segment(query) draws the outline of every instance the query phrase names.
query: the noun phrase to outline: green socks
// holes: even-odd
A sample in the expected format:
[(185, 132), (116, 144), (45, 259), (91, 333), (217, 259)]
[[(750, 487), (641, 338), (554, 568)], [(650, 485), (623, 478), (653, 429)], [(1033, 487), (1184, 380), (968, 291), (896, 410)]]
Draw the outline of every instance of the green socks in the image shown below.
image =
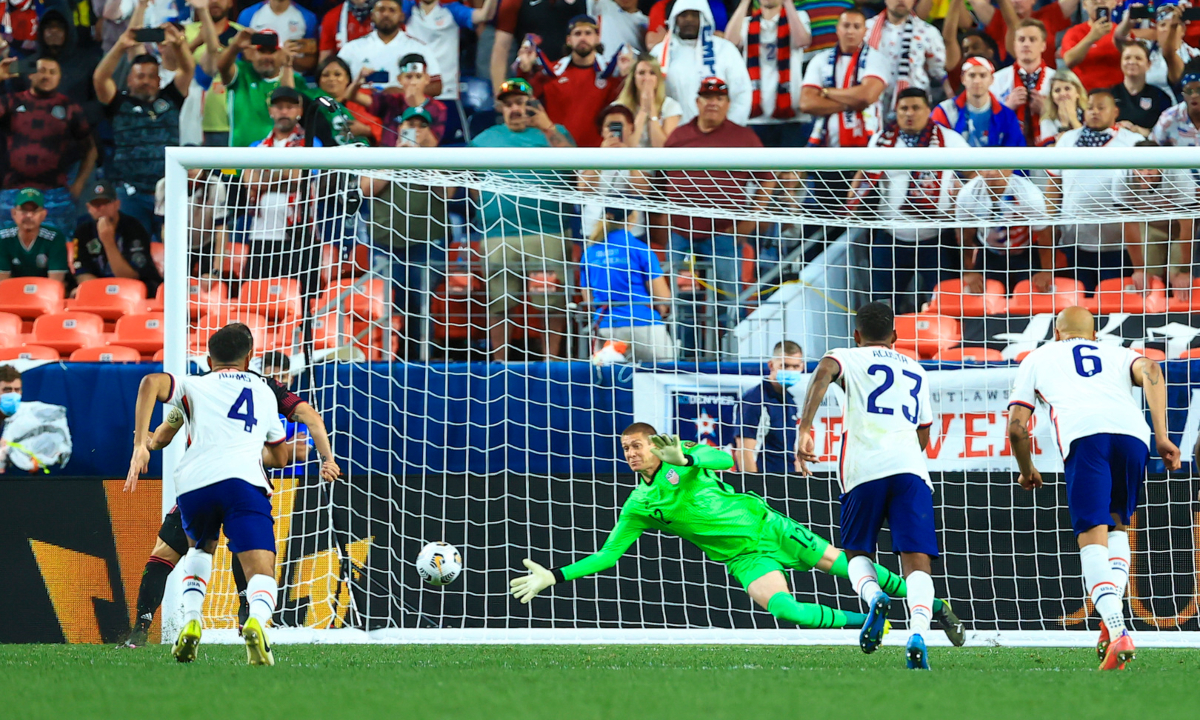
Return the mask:
[[(907, 586), (904, 579), (877, 563), (875, 567), (879, 584), (884, 593), (891, 597), (907, 597)], [(848, 559), (844, 551), (834, 563), (828, 573), (837, 577), (848, 578)], [(940, 612), (944, 604), (942, 600), (935, 598), (933, 605), (934, 614)]]
[(768, 611), (776, 617), (804, 628), (839, 628), (849, 626), (861, 626), (866, 620), (866, 614), (844, 611), (817, 604), (797, 602), (789, 592), (780, 592), (772, 596), (768, 604)]

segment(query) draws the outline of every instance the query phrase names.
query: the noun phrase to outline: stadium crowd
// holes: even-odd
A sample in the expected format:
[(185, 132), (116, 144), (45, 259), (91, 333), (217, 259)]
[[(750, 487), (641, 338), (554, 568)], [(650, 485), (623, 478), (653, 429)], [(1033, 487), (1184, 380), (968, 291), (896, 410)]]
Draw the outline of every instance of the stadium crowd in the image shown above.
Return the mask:
[[(240, 6), (230, 0), (9, 0), (4, 10), (0, 113), (4, 168), (0, 215), (13, 221), (0, 232), (0, 294), (7, 278), (46, 277), (52, 297), (32, 311), (0, 298), (21, 320), (20, 336), (0, 340), (0, 354), (79, 352), (78, 359), (101, 359), (95, 344), (122, 346), (122, 319), (137, 356), (152, 356), (161, 302), (165, 146), (291, 147), (348, 143), (396, 147), (849, 147), (1192, 146), (1200, 144), (1200, 10), (1169, 2), (966, 0), (467, 0), (271, 0)], [(598, 198), (577, 208), (502, 194), (362, 178), (362, 208), (346, 203), (355, 188), (318, 181), (299, 171), (191, 172), (190, 240), (198, 282), (191, 297), (236, 298), (276, 349), (292, 347), (275, 323), (331, 310), (381, 254), (392, 259), (394, 294), (372, 285), (380, 300), (352, 326), (369, 351), (382, 352), (368, 324), (391, 324), (405, 341), (387, 351), (415, 358), (422, 340), (459, 338), (453, 325), (485, 325), (488, 338), (473, 338), (503, 360), (511, 338), (532, 333), (550, 358), (568, 353), (566, 309), (584, 302), (592, 334), (635, 360), (674, 360), (678, 348), (663, 324), (680, 296), (712, 288), (716, 329), (735, 326), (747, 309), (745, 259), (772, 250), (781, 258), (807, 228), (687, 216), (656, 216), (609, 206), (639, 195), (727, 209), (794, 203), (811, 215), (838, 218), (871, 204), (888, 229), (870, 230), (859, 249), (871, 269), (869, 298), (890, 300), (899, 313), (922, 310), (938, 283), (951, 280), (974, 292), (1053, 291), (1064, 274), (1085, 294), (1126, 277), (1136, 291), (1163, 287), (1181, 301), (1192, 286), (1192, 222), (1050, 226), (1049, 216), (1169, 197), (1188, 205), (1196, 200), (1191, 174), (1145, 170), (1131, 180), (1104, 170), (889, 173), (653, 173), (580, 170), (571, 188)], [(96, 311), (94, 296), (139, 294), (87, 338), (58, 338), (60, 327), (35, 328), (40, 315)], [(905, 218), (927, 219), (931, 211), (990, 229), (904, 228)], [(260, 284), (282, 277), (294, 306), (265, 308)], [(677, 333), (688, 355), (705, 345), (695, 316)], [(478, 284), (482, 316), (455, 315), (454, 292), (474, 296)], [(516, 172), (516, 178), (553, 187), (562, 177)], [(483, 282), (453, 271), (460, 261)]]

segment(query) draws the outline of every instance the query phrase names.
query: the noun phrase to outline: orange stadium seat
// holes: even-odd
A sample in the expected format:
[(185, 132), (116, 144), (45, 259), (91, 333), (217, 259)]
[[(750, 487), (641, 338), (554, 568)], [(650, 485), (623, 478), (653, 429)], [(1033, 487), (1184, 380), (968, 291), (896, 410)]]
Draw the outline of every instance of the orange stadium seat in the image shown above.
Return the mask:
[(190, 278), (188, 292), (189, 316), (193, 319), (214, 311), (223, 309), (229, 303), (227, 285), (222, 281), (208, 278)]
[(165, 351), (160, 348), (152, 357), (152, 362), (163, 362), (165, 357)]
[(935, 288), (933, 299), (929, 307), (928, 312), (957, 317), (975, 317), (1004, 314), (1007, 310), (1007, 301), (1004, 284), (997, 280), (991, 279), (985, 280), (985, 288), (983, 293), (964, 292), (962, 279), (952, 279), (940, 282)]
[(85, 281), (78, 286), (74, 301), (70, 305), (71, 311), (90, 312), (112, 322), (123, 315), (143, 311), (146, 304), (146, 286), (142, 281), (128, 278), (99, 278)]
[(1023, 280), (1014, 287), (1008, 305), (1008, 312), (1012, 315), (1030, 315), (1048, 313), (1056, 313), (1070, 306), (1084, 304), (1085, 292), (1082, 283), (1074, 279), (1057, 277), (1053, 281), (1051, 292), (1045, 293), (1033, 292), (1031, 280)]
[(80, 348), (100, 345), (104, 345), (104, 319), (94, 313), (78, 311), (68, 311), (41, 315), (34, 322), (31, 343), (52, 348), (61, 353), (70, 353)]
[(29, 277), (7, 279), (0, 281), (0, 312), (7, 312), (15, 314), (26, 320), (31, 320), (43, 314), (62, 312), (64, 303), (64, 288), (61, 282), (45, 278)]
[(0, 348), (0, 361), (19, 360), (46, 360), (55, 361), (60, 360), (60, 353), (53, 348), (39, 345), (23, 345), (18, 347), (4, 348)]
[(1159, 361), (1164, 361), (1167, 359), (1166, 354), (1164, 351), (1152, 348), (1138, 348), (1131, 348), (1136, 352), (1152, 360)]
[(385, 313), (385, 295), (383, 278), (376, 278), (359, 282), (344, 280), (333, 283), (318, 300), (316, 309), (320, 313), (332, 311), (343, 311), (353, 315), (355, 320), (373, 321), (381, 319)]
[(220, 257), (220, 270), (226, 275), (231, 275), (239, 278), (243, 275), (249, 252), (248, 247), (245, 243), (230, 242), (226, 242), (223, 254)]
[(1000, 350), (990, 348), (972, 347), (958, 347), (940, 351), (933, 359), (937, 360), (951, 362), (985, 363), (990, 362), (1005, 362)]
[(164, 342), (164, 313), (153, 312), (126, 315), (118, 320), (112, 340), (112, 344), (131, 348), (144, 355), (149, 355), (162, 349)]
[(1084, 301), (1083, 305), (1092, 312), (1102, 314), (1123, 313), (1140, 314), (1146, 311), (1146, 297), (1134, 288), (1132, 277), (1106, 279), (1099, 282), (1094, 295)]
[(69, 360), (73, 362), (133, 363), (140, 363), (142, 355), (136, 349), (115, 345), (80, 348), (71, 354)]
[(956, 319), (936, 314), (915, 313), (895, 316), (895, 325), (898, 338), (895, 344), (895, 348), (913, 350), (923, 359), (931, 358), (940, 351), (957, 345), (961, 337), (959, 323)]
[(302, 308), (300, 286), (299, 281), (293, 278), (249, 280), (242, 284), (239, 296), (238, 310), (259, 314), (273, 321), (288, 321), (300, 316)]
[(4, 312), (0, 312), (0, 347), (15, 347), (21, 345), (22, 320), (20, 316), (10, 313)]

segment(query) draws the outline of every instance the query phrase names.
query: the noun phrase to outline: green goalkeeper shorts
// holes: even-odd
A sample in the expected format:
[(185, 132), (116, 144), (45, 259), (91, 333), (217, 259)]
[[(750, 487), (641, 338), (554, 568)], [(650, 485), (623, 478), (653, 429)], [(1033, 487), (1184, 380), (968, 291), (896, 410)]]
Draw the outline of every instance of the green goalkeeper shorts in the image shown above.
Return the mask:
[(830, 543), (803, 525), (771, 510), (764, 523), (763, 534), (755, 550), (734, 557), (726, 563), (730, 573), (748, 589), (751, 583), (772, 571), (792, 569), (803, 571), (811, 570), (822, 558)]

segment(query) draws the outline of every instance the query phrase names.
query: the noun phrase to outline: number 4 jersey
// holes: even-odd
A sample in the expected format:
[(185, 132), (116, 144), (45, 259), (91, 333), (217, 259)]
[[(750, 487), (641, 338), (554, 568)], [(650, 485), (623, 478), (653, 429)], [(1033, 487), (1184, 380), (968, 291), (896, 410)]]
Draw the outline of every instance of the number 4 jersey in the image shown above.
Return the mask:
[(924, 479), (932, 488), (924, 454), (915, 430), (932, 425), (932, 413), (925, 371), (917, 362), (886, 347), (871, 346), (831, 350), (826, 356), (836, 361), (841, 368), (835, 380), (845, 390), (846, 400), (839, 474), (843, 494), (863, 483), (900, 474), (911, 473)]
[(1061, 454), (1065, 460), (1070, 453), (1071, 443), (1079, 438), (1102, 433), (1129, 435), (1139, 438), (1149, 446), (1151, 432), (1140, 405), (1133, 395), (1132, 364), (1142, 356), (1131, 349), (1113, 343), (1099, 343), (1082, 339), (1069, 339), (1046, 344), (1034, 350), (1020, 363), (1009, 405), (1022, 405), (1034, 410), (1035, 399), (1041, 398), (1049, 407)]
[(264, 377), (253, 373), (230, 370), (220, 370), (200, 376), (188, 376), (181, 379), (172, 375), (172, 393), (168, 403), (184, 412), (189, 443), (175, 474), (176, 496), (231, 478), (237, 478), (271, 491), (262, 463), (263, 444), (277, 444), (286, 438), (277, 410), (277, 398)]

